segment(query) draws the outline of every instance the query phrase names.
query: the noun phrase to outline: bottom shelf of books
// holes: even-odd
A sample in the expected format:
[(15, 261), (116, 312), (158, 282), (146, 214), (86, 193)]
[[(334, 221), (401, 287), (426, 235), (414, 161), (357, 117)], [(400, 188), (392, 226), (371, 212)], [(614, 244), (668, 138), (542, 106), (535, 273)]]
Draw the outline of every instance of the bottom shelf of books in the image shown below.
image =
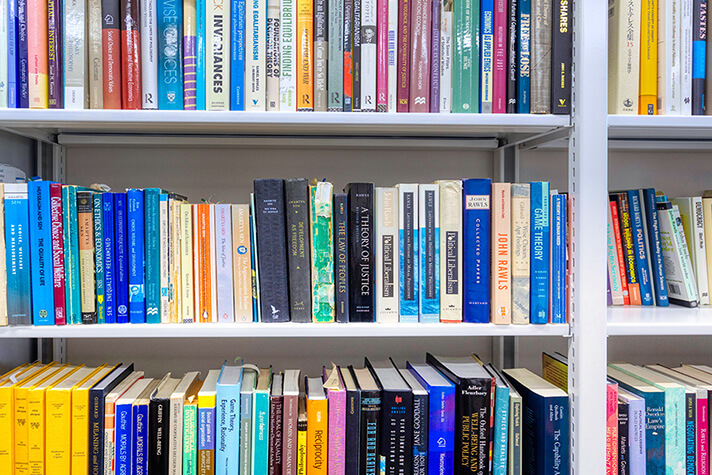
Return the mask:
[(0, 377), (0, 473), (71, 474), (76, 463), (89, 468), (89, 474), (256, 474), (279, 473), (286, 474), (403, 473), (461, 474), (457, 467), (468, 466), (472, 473), (512, 473), (569, 473), (569, 406), (566, 357), (556, 353), (542, 355), (543, 378), (524, 368), (500, 370), (472, 355), (448, 357), (427, 354), (418, 361), (364, 360), (352, 366), (326, 365), (319, 374), (305, 374), (298, 369), (260, 367), (240, 361), (201, 373), (194, 370), (181, 375), (144, 374), (140, 367), (127, 363), (113, 365), (25, 364)]

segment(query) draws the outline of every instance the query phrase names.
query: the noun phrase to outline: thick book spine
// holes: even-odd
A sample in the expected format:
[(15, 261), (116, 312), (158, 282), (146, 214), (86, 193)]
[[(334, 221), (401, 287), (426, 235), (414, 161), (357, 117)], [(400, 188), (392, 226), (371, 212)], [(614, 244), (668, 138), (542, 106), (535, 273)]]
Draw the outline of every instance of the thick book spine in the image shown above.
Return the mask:
[(102, 30), (102, 0), (87, 0), (87, 40), (86, 47), (88, 51), (88, 75), (89, 97), (89, 107), (92, 109), (103, 109), (103, 51)]
[(121, 109), (122, 105), (121, 76), (121, 31), (120, 27), (121, 11), (119, 0), (101, 0), (102, 42), (103, 104), (103, 109)]
[(129, 323), (129, 289), (128, 264), (129, 260), (128, 241), (128, 206), (126, 193), (114, 193), (115, 225), (115, 233), (116, 291), (116, 323)]
[(314, 75), (313, 79), (314, 83), (314, 111), (326, 111), (328, 107), (327, 84), (327, 75), (328, 71), (327, 67), (328, 53), (328, 37), (327, 0), (314, 0)]
[(707, 42), (707, 0), (693, 0), (692, 19), (692, 86), (691, 109), (692, 115), (705, 115), (705, 94)]
[(29, 108), (29, 77), (28, 54), (28, 35), (27, 31), (28, 25), (28, 0), (17, 0), (16, 4), (17, 8), (16, 12), (17, 42), (16, 46), (17, 52), (17, 64), (18, 104), (18, 108)]
[(398, 23), (397, 46), (397, 112), (410, 112), (409, 94), (410, 78), (409, 79), (410, 71), (411, 31), (411, 2), (414, 0), (398, 0)]
[(42, 181), (33, 181), (28, 184), (29, 211), (30, 221), (29, 235), (30, 239), (29, 243), (32, 281), (32, 325), (53, 325), (55, 321), (54, 294), (53, 285), (52, 242), (50, 191), (50, 183)]
[(48, 109), (48, 27), (47, 0), (27, 0), (27, 29), (28, 59), (27, 63), (29, 88), (29, 108)]
[(270, 396), (269, 419), (269, 468), (268, 475), (275, 475), (282, 474), (282, 469), (283, 463), (282, 459), (283, 425), (283, 396)]
[(335, 313), (334, 272), (333, 245), (333, 185), (328, 182), (320, 182), (309, 187), (310, 246), (312, 317), (313, 321), (326, 323), (335, 321)]
[(551, 68), (552, 28), (552, 0), (531, 0), (531, 84), (531, 113), (546, 114), (551, 113)]
[(127, 239), (128, 273), (129, 303), (129, 317), (131, 323), (146, 323), (145, 277), (144, 272), (145, 267), (144, 206), (144, 194), (142, 190), (132, 189), (127, 191)]
[(464, 322), (488, 323), (490, 316), (490, 303), (489, 299), (490, 283), (490, 205), (491, 179), (468, 179), (463, 181), (463, 243), (468, 243), (464, 246), (463, 264), (464, 268), (463, 285), (464, 298), (463, 311), (463, 318)]
[(389, 2), (386, 0), (377, 0), (377, 30), (376, 37), (377, 49), (376, 72), (376, 110), (379, 112), (388, 112), (388, 58), (389, 8)]
[(269, 394), (265, 391), (256, 391), (253, 395), (253, 415), (254, 419), (252, 439), (253, 443), (252, 452), (252, 473), (268, 474), (269, 451), (268, 447), (269, 437)]
[(535, 324), (544, 324), (549, 322), (549, 264), (550, 254), (549, 250), (550, 230), (550, 195), (548, 182), (531, 182), (531, 268), (530, 321)]
[(385, 466), (385, 473), (413, 473), (413, 457), (415, 450), (413, 443), (413, 420), (411, 415), (413, 410), (413, 396), (411, 391), (387, 391), (383, 390), (381, 398), (381, 420), (379, 440), (379, 463), (381, 467)]
[(81, 299), (81, 305), (82, 323), (89, 324), (97, 322), (96, 306), (95, 281), (93, 207), (92, 192), (88, 191), (77, 192), (77, 210), (79, 245), (79, 259)]
[(133, 464), (132, 473), (136, 475), (148, 475), (148, 448), (149, 426), (149, 409), (148, 402), (134, 407), (132, 412), (133, 430), (133, 445), (132, 458)]
[(235, 322), (252, 322), (253, 318), (252, 305), (252, 293), (251, 258), (250, 254), (251, 246), (250, 240), (249, 205), (232, 205), (232, 248), (233, 262), (234, 302)]
[(284, 111), (296, 111), (296, 76), (298, 69), (296, 61), (296, 54), (298, 46), (296, 42), (297, 35), (296, 6), (296, 0), (281, 0), (280, 10), (281, 14), (280, 21), (280, 62), (279, 75), (280, 99), (279, 110)]
[(157, 0), (158, 53), (158, 109), (163, 110), (183, 110), (184, 97), (183, 84), (183, 73), (181, 65), (181, 58), (183, 58), (182, 40), (183, 32), (183, 3), (175, 0)]
[(230, 28), (229, 5), (228, 0), (216, 0), (206, 3), (206, 84), (206, 110), (229, 110), (230, 106), (230, 71), (228, 66), (230, 55), (230, 45), (229, 36)]
[(376, 236), (375, 244), (376, 256), (376, 322), (399, 322), (399, 276), (400, 272), (399, 259), (399, 224), (398, 220), (399, 212), (398, 190), (394, 188), (383, 188), (377, 187), (375, 193), (376, 224), (375, 228)]
[[(154, 188), (143, 190), (143, 201), (144, 237), (145, 273), (145, 303), (146, 323), (160, 323), (161, 308), (160, 295), (160, 230), (159, 226), (160, 218), (159, 213), (160, 198), (161, 190)], [(131, 215), (129, 215), (129, 223), (131, 228)]]
[(246, 17), (250, 19), (249, 25), (246, 25), (247, 31), (245, 39), (246, 50), (245, 63), (245, 110), (265, 111), (266, 89), (267, 91), (265, 79), (267, 44), (272, 47), (279, 27), (267, 38), (266, 18), (270, 1), (259, 0), (250, 2)]
[(609, 15), (608, 19), (609, 31), (608, 82), (609, 86), (608, 101), (608, 112), (612, 114), (638, 114), (641, 43), (641, 12), (640, 3), (629, 3), (622, 0), (615, 0), (615, 2), (609, 2)]
[(63, 204), (65, 268), (66, 305), (67, 323), (72, 324), (78, 324), (82, 323), (81, 318), (80, 273), (79, 275), (79, 247), (76, 190), (76, 186), (63, 186)]
[(428, 185), (420, 184), (418, 201), (419, 207), (419, 244), (418, 248), (420, 252), (419, 267), (419, 281), (420, 285), (419, 298), (419, 321), (425, 323), (437, 323), (440, 319), (440, 282), (439, 278), (440, 258), (439, 248), (440, 242), (440, 219), (439, 190), (437, 184)]
[(518, 66), (517, 60), (518, 30), (518, 12), (519, 0), (508, 0), (507, 27), (506, 33), (507, 37), (506, 58), (506, 113), (517, 113), (517, 88)]
[(440, 100), (439, 107), (440, 113), (450, 113), (452, 110), (453, 85), (452, 81), (453, 77), (452, 73), (453, 61), (454, 27), (453, 0), (443, 0), (442, 3), (440, 29), (441, 27), (440, 38)]
[(530, 184), (512, 184), (511, 188), (512, 194), (511, 201), (512, 227), (511, 231), (512, 281), (512, 324), (528, 324), (530, 319), (530, 216)]
[(361, 0), (361, 45), (360, 92), (361, 110), (365, 112), (371, 112), (376, 111), (377, 101), (376, 93), (377, 79), (377, 63), (378, 59), (377, 46), (377, 0)]
[[(372, 474), (379, 473), (379, 467), (384, 467), (384, 461), (381, 460), (379, 453), (382, 453), (381, 445), (382, 445), (381, 427), (385, 418), (381, 416), (381, 391), (362, 390), (360, 394), (360, 419), (359, 430), (360, 434), (359, 455), (359, 467), (360, 473)], [(404, 471), (401, 473), (408, 473)]]
[(343, 23), (343, 110), (350, 113), (353, 109), (353, 34), (354, 6), (354, 0), (344, 0)]
[(291, 320), (297, 322), (310, 322), (312, 311), (311, 305), (312, 293), (310, 271), (310, 257), (309, 206), (310, 200), (307, 179), (289, 179), (285, 181), (284, 194), (286, 205), (286, 225), (288, 240), (289, 286), (290, 308)]
[(480, 103), (479, 112), (484, 113), (492, 113), (493, 91), (493, 64), (494, 42), (494, 0), (481, 0), (481, 5), (480, 20), (481, 24), (480, 63)]
[(230, 59), (230, 110), (245, 110), (246, 78), (247, 76), (245, 68), (246, 42), (246, 25), (245, 20), (246, 16), (246, 4), (245, 0), (231, 0), (230, 5), (231, 30)]
[(65, 253), (63, 236), (64, 232), (64, 225), (62, 217), (63, 212), (62, 201), (62, 185), (53, 182), (50, 186), (50, 203), (51, 221), (53, 286), (55, 321), (55, 325), (63, 325), (67, 323), (65, 274), (65, 264), (64, 257)]
[(412, 473), (415, 475), (426, 475), (428, 472), (428, 430), (429, 415), (428, 394), (413, 394), (412, 431), (412, 442), (413, 446), (412, 457)]
[(8, 303), (8, 318), (10, 326), (27, 325), (32, 325), (31, 300), (31, 283), (29, 251), (29, 224), (28, 199), (26, 189), (23, 196), (5, 196), (5, 228), (6, 250)]
[(512, 220), (511, 211), (512, 207), (511, 188), (510, 183), (494, 183), (492, 187), (492, 235), (491, 233), (493, 275), (491, 285), (491, 298), (492, 302), (491, 315), (491, 322), (498, 324), (512, 324), (512, 256), (511, 252), (512, 228)]
[(420, 229), (418, 222), (418, 185), (400, 184), (398, 188), (399, 222), (399, 272), (400, 322), (417, 322), (419, 313), (419, 266), (418, 262), (420, 255), (418, 248), (420, 243), (418, 236)]
[(631, 190), (627, 193), (630, 206), (631, 229), (632, 233), (633, 247), (640, 286), (641, 303), (644, 305), (654, 305), (654, 300), (651, 279), (647, 263), (647, 254), (648, 252), (644, 229), (645, 224), (642, 217), (640, 200), (637, 190)]
[(207, 71), (207, 26), (206, 21), (207, 13), (206, 0), (196, 0), (196, 31), (195, 52), (196, 56), (195, 60), (196, 68), (196, 110), (206, 110), (207, 84), (206, 69)]
[(462, 201), (462, 182), (458, 180), (439, 181), (440, 192), (440, 320), (444, 322), (462, 322), (462, 303), (463, 299), (462, 282), (463, 270)]
[(117, 404), (115, 418), (115, 439), (116, 443), (115, 452), (115, 474), (126, 475), (131, 474), (132, 470), (131, 464), (132, 456), (132, 442), (133, 444), (131, 417), (132, 409), (132, 403), (125, 404)]
[(655, 190), (651, 188), (643, 190), (643, 201), (642, 206), (645, 207), (646, 224), (648, 232), (648, 248), (650, 255), (652, 266), (652, 279), (655, 292), (655, 301), (657, 306), (669, 306), (665, 269), (662, 254), (662, 247), (655, 198)]
[[(48, 108), (63, 108), (63, 68), (62, 45), (62, 17), (61, 4), (59, 0), (48, 0), (47, 6), (48, 20), (48, 87), (49, 91), (48, 102)], [(8, 85), (7, 70), (7, 50), (3, 49), (0, 53), (0, 95), (0, 107), (7, 107)], [(0, 40), (7, 44), (7, 8), (3, 8), (0, 14)]]
[(313, 4), (312, 0), (296, 0), (297, 10), (296, 16), (297, 22), (297, 79), (296, 84), (297, 102), (296, 106), (298, 111), (312, 111), (314, 107), (313, 93), (314, 95), (313, 72), (314, 61), (313, 52), (314, 27), (313, 8)]
[(140, 26), (141, 52), (140, 66), (141, 76), (142, 104), (142, 109), (158, 109), (159, 105), (158, 94), (158, 53), (157, 49), (158, 39), (157, 10), (157, 0), (145, 0), (140, 2), (141, 16)]
[(363, 14), (362, 9), (362, 4), (363, 0), (353, 0), (352, 33), (352, 111), (361, 111), (361, 81), (362, 75), (361, 66), (362, 18)]
[(233, 256), (232, 252), (233, 246), (231, 211), (229, 204), (218, 204), (215, 209), (216, 219), (215, 225), (216, 247), (217, 302), (218, 322), (235, 322), (233, 286)]
[(571, 6), (568, 0), (553, 0), (554, 13), (552, 33), (551, 58), (551, 114), (571, 114), (571, 87), (572, 49)]
[(182, 40), (183, 56), (182, 60), (183, 78), (183, 87), (184, 91), (183, 106), (184, 110), (197, 110), (197, 88), (198, 84), (197, 77), (197, 19), (196, 0), (184, 0), (183, 5), (184, 10), (183, 15), (183, 33)]
[(507, 41), (508, 23), (508, 17), (507, 0), (495, 0), (494, 5), (493, 58), (493, 113), (505, 113), (507, 102), (507, 86), (508, 70), (507, 57), (508, 45)]
[(349, 317), (351, 322), (375, 322), (375, 278), (374, 274), (375, 262), (373, 239), (374, 199), (374, 183), (352, 183), (347, 186), (349, 217), (349, 305)]
[(440, 81), (441, 55), (441, 22), (442, 0), (432, 0), (430, 5), (431, 11), (431, 23), (430, 66), (430, 107), (429, 112), (436, 113), (440, 111), (440, 89), (441, 85)]
[(139, 0), (121, 0), (121, 19), (120, 23), (121, 31), (121, 75), (122, 79), (121, 86), (122, 100), (121, 104), (123, 109), (141, 109), (142, 105), (141, 88), (141, 45)]
[[(280, 110), (280, 68), (281, 64), (280, 55), (281, 15), (279, 0), (267, 0), (267, 7), (266, 32), (266, 64), (265, 69), (266, 85), (266, 98), (265, 105), (267, 111), (276, 111)], [(265, 93), (265, 89), (263, 88), (263, 93)]]
[(102, 193), (102, 209), (103, 239), (102, 243), (104, 260), (104, 291), (105, 323), (117, 323), (116, 307), (115, 260), (115, 238), (114, 225), (115, 221), (114, 214), (114, 194), (109, 192)]
[(430, 54), (431, 34), (430, 24), (431, 20), (431, 0), (411, 0), (412, 4), (411, 21), (411, 31), (410, 76), (410, 87), (409, 103), (411, 112), (430, 112), (430, 89), (431, 85), (430, 74), (430, 64), (431, 58)]
[(349, 248), (348, 240), (349, 236), (348, 217), (349, 216), (347, 195), (343, 193), (338, 193), (334, 195), (334, 221), (333, 225), (334, 245), (335, 293), (336, 313), (335, 311), (336, 321), (340, 323), (345, 323), (349, 321)]
[(328, 71), (327, 80), (328, 102), (328, 110), (338, 112), (343, 111), (344, 107), (343, 103), (344, 59), (344, 0), (328, 0), (328, 32), (327, 36), (329, 41), (328, 46)]
[(169, 399), (151, 399), (149, 406), (149, 424), (148, 447), (148, 470), (147, 474), (155, 474), (164, 475), (168, 473), (168, 452), (169, 436), (168, 431), (169, 409)]
[(517, 54), (518, 62), (517, 89), (516, 102), (517, 113), (524, 114), (530, 113), (531, 107), (531, 96), (530, 92), (532, 51), (531, 46), (532, 21), (531, 0), (519, 0), (518, 21), (518, 50)]
[(93, 219), (95, 271), (97, 323), (105, 323), (104, 281), (103, 233), (102, 193), (94, 193), (93, 198)]
[(480, 0), (464, 0), (454, 5), (453, 10), (453, 45), (452, 68), (452, 112), (467, 113), (475, 113), (479, 111), (480, 65), (480, 54), (479, 50), (480, 44)]

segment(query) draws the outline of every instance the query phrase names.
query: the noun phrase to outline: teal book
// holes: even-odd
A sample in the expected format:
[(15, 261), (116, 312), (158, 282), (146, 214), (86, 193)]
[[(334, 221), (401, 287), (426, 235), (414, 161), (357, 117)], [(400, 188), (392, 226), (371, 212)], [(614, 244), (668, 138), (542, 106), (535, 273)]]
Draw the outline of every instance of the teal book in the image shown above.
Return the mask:
[(215, 455), (216, 469), (215, 474), (236, 475), (239, 469), (240, 423), (240, 394), (242, 378), (242, 367), (223, 365), (216, 387), (216, 438)]
[(161, 258), (160, 253), (160, 197), (162, 190), (155, 188), (146, 188), (144, 192), (145, 246), (145, 287), (146, 309), (146, 323), (161, 323), (161, 301), (160, 262)]
[(62, 189), (63, 223), (65, 263), (65, 293), (67, 313), (67, 324), (81, 324), (81, 302), (80, 287), (81, 283), (79, 271), (79, 251), (78, 228), (77, 205), (76, 197), (77, 191), (77, 186), (71, 185), (64, 185)]
[(508, 457), (509, 449), (508, 445), (509, 437), (509, 421), (510, 389), (502, 376), (496, 368), (490, 364), (486, 364), (486, 368), (495, 381), (494, 433), (492, 459), (492, 475), (507, 475), (508, 471)]
[(94, 245), (95, 261), (96, 300), (97, 322), (101, 324), (105, 323), (105, 312), (104, 257), (103, 234), (103, 204), (102, 197), (103, 193), (97, 192), (92, 194), (93, 200)]
[(252, 474), (268, 474), (268, 468), (269, 425), (269, 405), (271, 382), (271, 368), (264, 368), (260, 370), (255, 390), (253, 394), (253, 416), (252, 439)]
[(453, 11), (453, 24), (452, 79), (452, 113), (479, 113), (480, 67), (480, 0), (463, 0), (454, 2)]
[(50, 201), (50, 181), (30, 181), (28, 185), (29, 223), (29, 240), (31, 287), (32, 317), (32, 325), (55, 325), (55, 319), (52, 249)]

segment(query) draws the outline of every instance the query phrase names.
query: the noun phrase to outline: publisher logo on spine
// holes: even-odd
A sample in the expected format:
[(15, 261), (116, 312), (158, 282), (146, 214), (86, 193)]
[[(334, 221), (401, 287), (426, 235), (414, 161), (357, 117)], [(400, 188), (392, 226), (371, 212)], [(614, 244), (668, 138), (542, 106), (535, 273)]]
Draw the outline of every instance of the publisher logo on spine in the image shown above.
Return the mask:
[(466, 210), (489, 209), (490, 207), (490, 199), (489, 195), (466, 195)]

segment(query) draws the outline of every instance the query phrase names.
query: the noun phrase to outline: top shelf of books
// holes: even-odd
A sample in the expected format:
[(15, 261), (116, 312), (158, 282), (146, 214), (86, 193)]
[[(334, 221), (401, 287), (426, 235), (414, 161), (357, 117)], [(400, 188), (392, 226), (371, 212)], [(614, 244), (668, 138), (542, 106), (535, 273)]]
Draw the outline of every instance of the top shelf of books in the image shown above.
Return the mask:
[(158, 134), (169, 135), (255, 135), (278, 136), (379, 136), (459, 138), (506, 138), (511, 142), (552, 132), (570, 126), (570, 118), (566, 115), (502, 114), (447, 114), (403, 113), (397, 114), (364, 112), (358, 113), (323, 112), (263, 112), (124, 110), (46, 110), (0, 109), (0, 128), (14, 132), (42, 131), (50, 134), (73, 133), (100, 133), (146, 135)]

